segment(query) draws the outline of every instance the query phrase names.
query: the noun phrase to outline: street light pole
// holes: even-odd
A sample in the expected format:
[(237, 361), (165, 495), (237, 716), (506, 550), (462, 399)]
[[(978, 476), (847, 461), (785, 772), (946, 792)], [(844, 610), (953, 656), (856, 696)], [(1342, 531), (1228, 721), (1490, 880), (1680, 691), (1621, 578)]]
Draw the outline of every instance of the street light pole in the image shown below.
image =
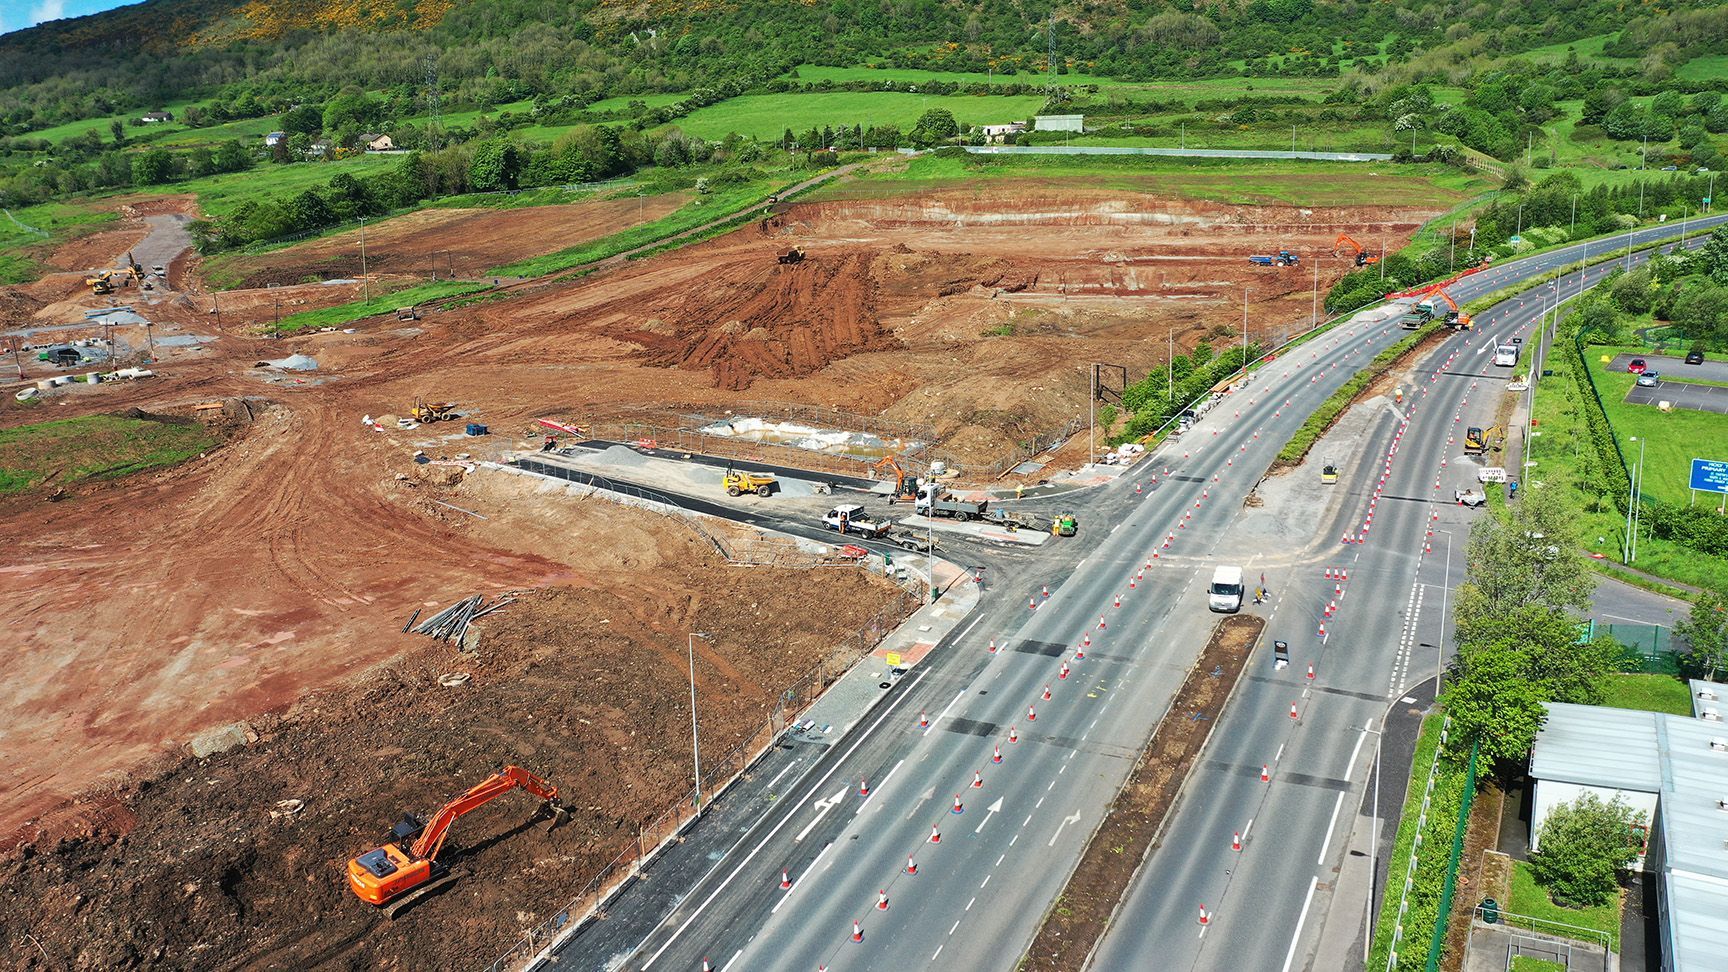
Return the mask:
[(1318, 320), (1317, 314), (1318, 300), (1318, 254), (1314, 256), (1314, 269), (1313, 295), (1311, 303), (1311, 330), (1317, 328)]
[(694, 808), (697, 815), (701, 813), (701, 786), (699, 740), (696, 688), (694, 677), (694, 666), (693, 643), (695, 637), (700, 636), (707, 640), (711, 639), (711, 634), (703, 632), (690, 632), (687, 638), (687, 651), (689, 662), (691, 708), (692, 714), (693, 765), (695, 786), (694, 793)]
[(360, 251), (362, 263), (363, 299), (369, 300), (369, 280), (367, 276), (367, 263), (365, 245), (365, 218), (360, 218)]
[(1628, 565), (1635, 561), (1637, 554), (1638, 535), (1641, 527), (1641, 511), (1642, 487), (1644, 460), (1647, 437), (1639, 437), (1640, 450), (1636, 477), (1634, 481), (1634, 494), (1631, 545), (1631, 554)]

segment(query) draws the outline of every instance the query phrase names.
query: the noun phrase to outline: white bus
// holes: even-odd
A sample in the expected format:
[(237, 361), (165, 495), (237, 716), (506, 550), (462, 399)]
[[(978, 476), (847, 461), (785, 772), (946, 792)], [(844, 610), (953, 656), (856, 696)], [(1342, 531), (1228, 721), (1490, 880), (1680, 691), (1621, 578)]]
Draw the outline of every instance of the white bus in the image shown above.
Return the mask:
[(1502, 344), (1495, 348), (1492, 365), (1506, 367), (1514, 367), (1518, 364), (1520, 353), (1520, 347), (1512, 344)]

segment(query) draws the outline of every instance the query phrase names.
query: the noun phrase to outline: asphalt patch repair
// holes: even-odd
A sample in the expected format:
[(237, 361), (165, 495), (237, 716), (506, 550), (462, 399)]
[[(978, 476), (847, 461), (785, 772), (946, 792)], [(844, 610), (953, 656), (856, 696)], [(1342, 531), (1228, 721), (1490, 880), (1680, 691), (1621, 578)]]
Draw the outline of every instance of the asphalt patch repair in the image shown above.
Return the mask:
[(1079, 864), (1045, 918), (1019, 969), (1023, 972), (1067, 972), (1081, 969), (1106, 928), (1113, 913), (1140, 865), (1152, 849), (1190, 768), (1197, 760), (1265, 626), (1262, 617), (1237, 615), (1222, 619), (1144, 749), (1131, 776), (1088, 843)]

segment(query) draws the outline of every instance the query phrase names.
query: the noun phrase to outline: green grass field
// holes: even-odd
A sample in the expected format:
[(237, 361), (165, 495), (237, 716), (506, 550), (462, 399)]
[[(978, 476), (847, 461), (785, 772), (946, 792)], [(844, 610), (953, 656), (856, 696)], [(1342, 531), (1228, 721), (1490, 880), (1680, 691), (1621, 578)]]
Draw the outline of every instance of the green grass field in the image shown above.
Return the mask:
[(1694, 58), (1674, 71), (1677, 78), (1686, 81), (1714, 81), (1728, 78), (1728, 54), (1714, 54)]
[[(1644, 493), (1667, 502), (1685, 504), (1691, 497), (1688, 484), (1692, 458), (1728, 459), (1728, 415), (1676, 408), (1664, 414), (1653, 406), (1627, 404), (1623, 399), (1634, 385), (1637, 376), (1621, 371), (1597, 370), (1596, 383), (1623, 453), (1635, 463), (1640, 448), (1634, 437), (1644, 442)], [(1635, 348), (1587, 346), (1587, 358), (1596, 368), (1603, 369), (1598, 356), (1639, 351)]]
[(561, 251), (491, 269), (487, 275), (503, 277), (532, 277), (548, 274), (600, 260), (655, 242), (740, 211), (763, 200), (784, 183), (784, 179), (771, 176), (726, 187), (709, 195), (697, 196), (677, 210), (659, 219)]
[(311, 162), (282, 165), (264, 163), (246, 171), (213, 175), (147, 188), (146, 192), (153, 194), (191, 193), (197, 195), (200, 212), (213, 216), (227, 215), (245, 201), (259, 199), (262, 190), (271, 197), (281, 199), (294, 195), (305, 189), (322, 187), (340, 171), (356, 176), (371, 175), (397, 164), (397, 157), (370, 155), (328, 162)]
[(1601, 61), (1613, 64), (1630, 63), (1632, 59), (1607, 57), (1602, 52), (1605, 45), (1615, 34), (1601, 34), (1535, 48), (1517, 56), (1524, 59), (1540, 63), (1564, 62), (1569, 50), (1575, 50), (1580, 59)]
[[(1151, 121), (1170, 131), (1162, 135), (1138, 135), (1115, 137), (1099, 133), (1092, 133), (1072, 138), (1067, 145), (1146, 146), (1167, 148), (1238, 149), (1289, 151), (1292, 145), (1292, 128), (1284, 123), (1257, 124), (1220, 128), (1215, 125), (1189, 125), (1185, 132), (1173, 116), (1160, 116), (1155, 119), (1133, 118), (1136, 123)], [(1297, 129), (1295, 146), (1298, 151), (1390, 153), (1400, 146), (1379, 123), (1323, 122), (1317, 121)], [(1420, 137), (1417, 142), (1417, 153), (1425, 151), (1433, 145), (1432, 138)]]
[[(1010, 74), (983, 72), (965, 72), (937, 71), (912, 68), (838, 67), (802, 65), (790, 77), (797, 82), (816, 83), (826, 80), (836, 83), (860, 81), (884, 81), (918, 83), (933, 81), (958, 84), (1025, 84), (1044, 85), (1052, 80), (1052, 76), (1026, 71)], [(1060, 86), (1094, 85), (1115, 87), (1129, 84), (1109, 77), (1070, 73), (1053, 76), (1054, 83)]]
[(1509, 972), (1567, 972), (1567, 966), (1562, 963), (1526, 955), (1517, 955), (1513, 957)]
[(1141, 156), (1093, 156), (1027, 155), (956, 158), (920, 155), (898, 170), (861, 172), (815, 191), (811, 199), (867, 198), (974, 186), (994, 180), (1070, 181), (1096, 188), (1161, 194), (1237, 204), (1350, 205), (1371, 197), (1383, 205), (1448, 208), (1487, 186), (1479, 179), (1442, 166), (1408, 166), (1376, 168), (1362, 164), (1271, 160), (1215, 160)]
[(296, 331), (344, 325), (368, 317), (391, 312), (401, 307), (429, 303), (448, 298), (464, 296), (490, 289), (490, 284), (465, 281), (441, 281), (402, 288), (363, 300), (292, 314), (267, 327), (273, 333), (288, 333)]
[(639, 101), (649, 108), (661, 107), (676, 103), (688, 97), (688, 93), (682, 92), (672, 93), (648, 93), (613, 97), (599, 100), (588, 105), (585, 110), (597, 113), (623, 111), (627, 109), (630, 102)]
[(675, 122), (685, 133), (716, 140), (731, 132), (766, 139), (778, 138), (788, 127), (797, 135), (810, 128), (895, 125), (908, 132), (927, 109), (947, 108), (963, 126), (1030, 119), (1045, 102), (1041, 96), (960, 95), (939, 96), (892, 92), (838, 92), (828, 93), (741, 96), (698, 110)]
[(1616, 673), (1608, 676), (1603, 687), (1603, 706), (1690, 716), (1693, 710), (1688, 684), (1677, 677), (1661, 674)]
[(25, 492), (52, 478), (55, 485), (90, 480), (113, 479), (139, 472), (177, 465), (217, 446), (221, 441), (197, 422), (168, 422), (103, 414), (44, 422), (0, 430), (0, 495)]
[[(9, 210), (10, 216), (0, 212), (0, 285), (23, 283), (37, 278), (44, 268), (31, 256), (33, 252), (56, 245), (82, 232), (117, 219), (116, 213), (93, 210), (80, 202), (64, 203), (55, 202)], [(31, 232), (26, 226), (42, 232)]]
[[(1546, 891), (1537, 883), (1528, 863), (1524, 861), (1514, 861), (1511, 898), (1504, 906), (1506, 914), (1525, 916), (1602, 933), (1608, 936), (1612, 949), (1617, 952), (1619, 947), (1620, 915), (1620, 902), (1618, 898), (1608, 904), (1589, 909), (1573, 909), (1556, 905), (1550, 900)], [(1537, 930), (1558, 934), (1564, 931), (1538, 925)], [(1513, 926), (1519, 922), (1508, 917), (1505, 921)]]

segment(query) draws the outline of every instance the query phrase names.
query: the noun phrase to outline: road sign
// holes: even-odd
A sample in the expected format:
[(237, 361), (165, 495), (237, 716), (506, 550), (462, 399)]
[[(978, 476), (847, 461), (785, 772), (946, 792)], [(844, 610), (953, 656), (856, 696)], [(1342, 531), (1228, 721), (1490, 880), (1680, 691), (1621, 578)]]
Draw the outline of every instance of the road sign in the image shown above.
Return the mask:
[(1705, 491), (1728, 493), (1728, 461), (1699, 459), (1695, 458), (1692, 462), (1689, 489)]

